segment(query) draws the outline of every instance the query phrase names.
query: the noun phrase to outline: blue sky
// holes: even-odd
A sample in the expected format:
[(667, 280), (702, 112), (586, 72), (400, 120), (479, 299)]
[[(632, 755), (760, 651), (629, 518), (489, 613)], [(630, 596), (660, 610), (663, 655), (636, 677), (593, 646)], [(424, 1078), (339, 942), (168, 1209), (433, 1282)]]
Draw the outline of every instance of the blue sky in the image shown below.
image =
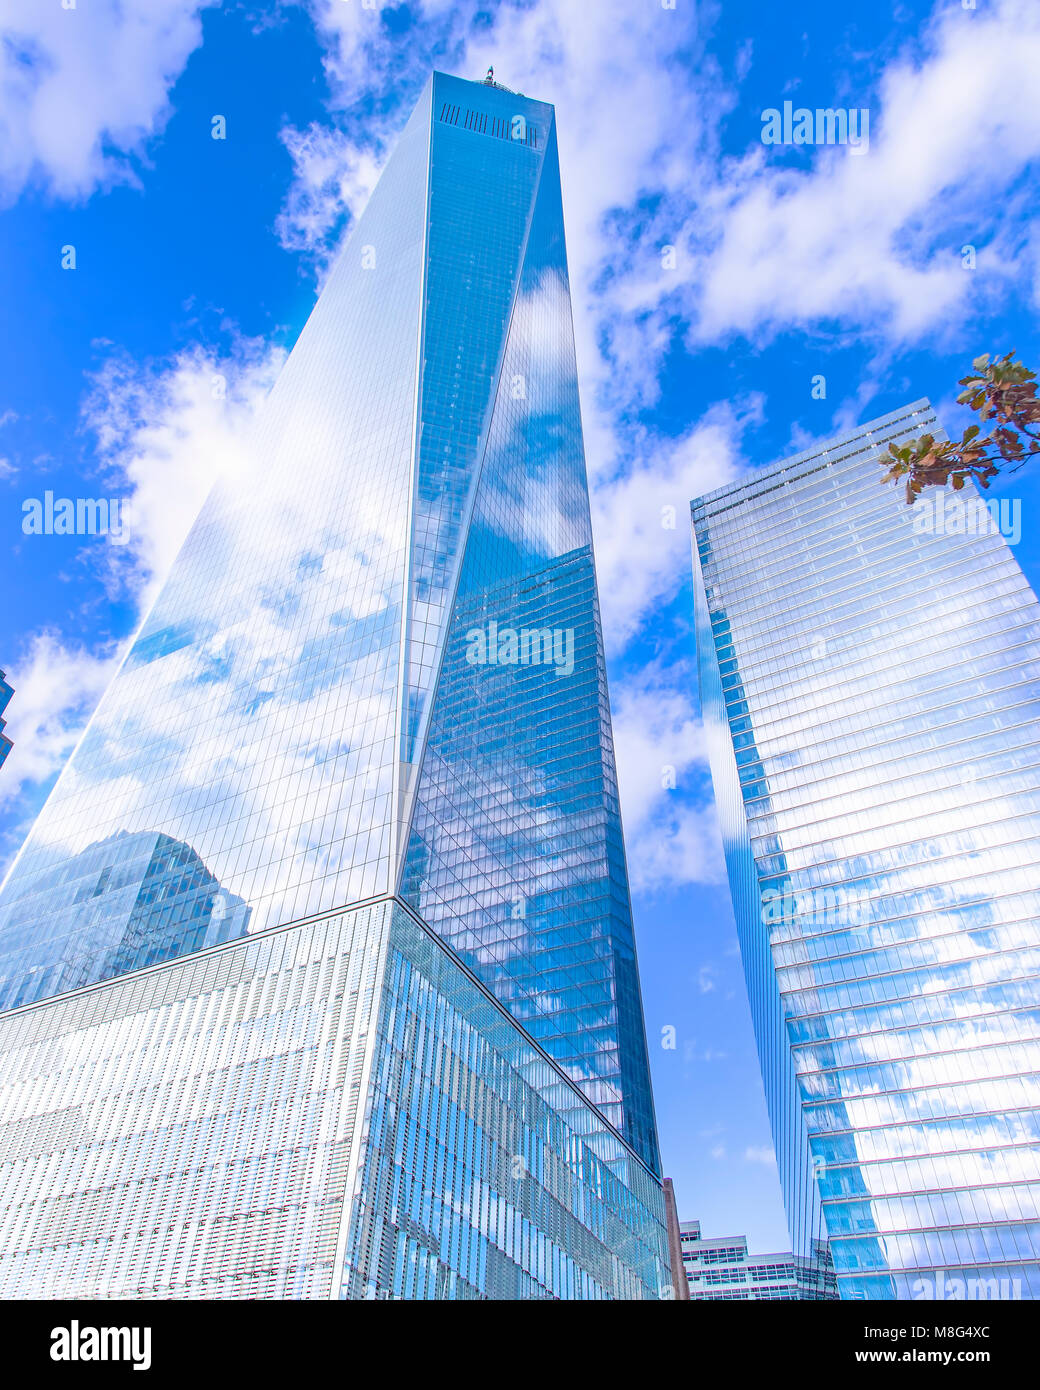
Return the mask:
[[(3, 552), (0, 663), (17, 689), (7, 715), (15, 749), (0, 775), (0, 856), (6, 865), (61, 767), (219, 469), (234, 462), (243, 429), (304, 322), (336, 248), (365, 199), (432, 66), (478, 79), (491, 61), (501, 82), (556, 104), (585, 426), (645, 1005), (665, 1165), (676, 1181), (680, 1210), (716, 1235), (746, 1230), (760, 1252), (787, 1242), (702, 742), (693, 662), (688, 499), (759, 465), (927, 394), (951, 433), (968, 423), (955, 384), (978, 352), (1016, 350), (1033, 367), (1040, 363), (1040, 237), (1036, 217), (1040, 121), (1040, 10), (1032, 0), (784, 6), (697, 5), (677, 0), (527, 0), (523, 3), (423, 0), (382, 8), (375, 1), (7, 0), (0, 21), (0, 536)], [(129, 541), (22, 534), (23, 501), (53, 494), (128, 498)], [(869, 111), (869, 148), (763, 145), (762, 111), (785, 103)], [(995, 491), (1022, 501), (1023, 534), (1016, 553), (1037, 587), (1040, 469), (1004, 480)], [(227, 139), (212, 139), (213, 117), (225, 117)]]

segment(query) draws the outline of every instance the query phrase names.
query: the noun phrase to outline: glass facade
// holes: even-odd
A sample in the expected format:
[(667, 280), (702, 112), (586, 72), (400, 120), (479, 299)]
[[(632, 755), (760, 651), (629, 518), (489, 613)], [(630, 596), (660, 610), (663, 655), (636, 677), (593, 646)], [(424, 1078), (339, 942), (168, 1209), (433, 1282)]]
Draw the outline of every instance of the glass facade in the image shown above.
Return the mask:
[[(2, 716), (8, 705), (13, 694), (13, 689), (6, 680), (4, 671), (0, 671), (0, 715)], [(0, 717), (0, 766), (2, 766), (13, 746), (11, 740), (2, 733), (7, 721)]]
[[(191, 848), (224, 890), (248, 906), (253, 933), (393, 890), (400, 663), (407, 560), (431, 97), (427, 90), (265, 404), (242, 472), (221, 481), (206, 503), (138, 636), (40, 814), (0, 892), (0, 1008), (16, 1006), (110, 976), (119, 898), (101, 898), (86, 932), (73, 908), (80, 885), (69, 869), (90, 846), (120, 834), (162, 834)], [(195, 931), (188, 923), (170, 955), (195, 949)], [(46, 893), (47, 911), (24, 916), (19, 904)], [(170, 924), (159, 913), (154, 928), (168, 937)]]
[(2, 1186), (0, 1297), (330, 1298), (345, 1196), (357, 1156), (369, 1033), (378, 988), (389, 906), (382, 904), (288, 930), (271, 932), (0, 1016), (0, 1171)]
[(639, 1299), (663, 1297), (668, 1280), (660, 1184), (558, 1068), (535, 1046), (491, 995), (400, 906), (393, 907), (381, 1008), (376, 1029), (365, 1140), (343, 1269), (343, 1296), (352, 1298)]
[(837, 1286), (827, 1241), (814, 1241), (810, 1256), (804, 1257), (787, 1252), (756, 1255), (749, 1254), (746, 1236), (711, 1238), (703, 1237), (699, 1222), (683, 1222), (680, 1227), (680, 1242), (691, 1301), (834, 1301), (838, 1299)]
[[(667, 1285), (658, 1154), (621, 829), (590, 532), (553, 109), (503, 89), (436, 74), (426, 89), (260, 416), (243, 470), (218, 482), (145, 622), (0, 890), (0, 1011), (68, 1018), (73, 999), (133, 998), (128, 972), (168, 973), (190, 993), (212, 947), (244, 960), (272, 933), (298, 932), (349, 908), (385, 911), (383, 927), (353, 941), (386, 984), (357, 1060), (362, 1107), (348, 1121), (331, 1093), (295, 1170), (315, 1191), (271, 1240), (282, 1253), (263, 1277), (241, 1274), (226, 1242), (252, 1242), (254, 1209), (243, 1196), (242, 1227), (213, 1228), (213, 1296), (426, 1297), (646, 1297)], [(34, 1263), (36, 1287), (126, 1287), (114, 1243), (89, 1264)], [(322, 1187), (331, 1158), (312, 1135), (354, 1125), (383, 1136), (377, 1153), (360, 1151), (345, 1188)], [(350, 1194), (331, 1261), (318, 1241), (303, 1264), (277, 1242), (306, 1243)], [(261, 1060), (242, 1075), (259, 1123), (282, 1064)], [(0, 1094), (1, 1120), (23, 1132), (18, 1089)], [(128, 1154), (157, 1118), (125, 1116)], [(72, 1050), (95, 1061), (113, 1041), (93, 1033)], [(137, 1023), (119, 1024), (124, 1085)], [(188, 1042), (172, 1045), (169, 1067), (194, 1066)], [(161, 1286), (198, 1297), (192, 1271)], [(289, 1026), (251, 1014), (266, 1042)], [(77, 1152), (62, 1181), (90, 1184)], [(330, 1053), (307, 1082), (318, 1105)], [(416, 1058), (416, 1029), (430, 1049)]]
[[(520, 270), (477, 482), (470, 500), (468, 529), (416, 794), (401, 883), (402, 896), (436, 928), (656, 1169), (658, 1159), (617, 792), (584, 465), (555, 131), (542, 127), (540, 106), (519, 156), (541, 162)], [(460, 127), (445, 125), (450, 168), (466, 167)], [(508, 653), (504, 635), (537, 634), (537, 651)], [(447, 358), (461, 357), (463, 339), (450, 337)], [(459, 258), (456, 236), (444, 251), (450, 265)], [(441, 128), (435, 123), (434, 185)], [(452, 332), (466, 329), (456, 315), (447, 321)]]
[(1040, 787), (1036, 773), (1040, 609), (995, 519), (969, 488), (962, 497), (934, 489), (914, 508), (880, 478), (879, 456), (891, 441), (942, 433), (923, 400), (821, 447), (756, 472), (693, 503), (699, 670), (704, 717), (738, 931), (785, 1199), (797, 1255), (827, 1234), (842, 1298), (1037, 1297), (1040, 1293), (1040, 874)]
[(160, 833), (122, 831), (90, 846), (59, 866), (11, 890), (8, 920), (12, 928), (31, 929), (36, 940), (21, 951), (27, 972), (32, 972), (42, 928), (46, 927), (67, 941), (61, 957), (41, 979), (41, 988), (52, 995), (98, 979), (109, 977), (245, 934), (248, 929), (249, 907), (240, 899), (224, 892), (191, 847)]
[(238, 942), (0, 1017), (0, 1176), (0, 1298), (656, 1298), (666, 1279), (657, 1181), (495, 1000), (398, 903), (384, 902)]

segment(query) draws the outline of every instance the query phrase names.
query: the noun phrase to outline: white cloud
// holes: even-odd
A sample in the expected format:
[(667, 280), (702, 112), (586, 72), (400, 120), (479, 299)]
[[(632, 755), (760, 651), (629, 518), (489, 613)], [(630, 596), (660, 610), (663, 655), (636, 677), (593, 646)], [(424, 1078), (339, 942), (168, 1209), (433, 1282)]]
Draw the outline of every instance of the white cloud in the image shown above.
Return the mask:
[(14, 198), (35, 179), (62, 198), (86, 197), (98, 184), (134, 181), (132, 158), (142, 154), (149, 139), (162, 129), (169, 114), (168, 93), (202, 36), (200, 12), (217, 0), (93, 0), (68, 10), (55, 0), (6, 0), (0, 24), (0, 201)]
[(614, 735), (630, 877), (635, 888), (651, 892), (683, 884), (721, 881), (724, 873), (719, 835), (712, 806), (698, 805), (697, 796), (702, 791), (706, 754), (701, 725), (694, 715), (692, 697), (695, 674), (686, 666), (662, 670), (653, 666), (613, 686)]
[[(582, 0), (500, 5), (489, 13), (476, 1), (416, 0), (406, 41), (361, 3), (309, 0), (324, 53), (334, 123), (283, 131), (296, 174), (277, 225), (284, 245), (322, 257), (343, 218), (363, 205), (407, 112), (385, 104), (392, 90), (416, 94), (431, 65), (477, 77), (493, 62), (500, 81), (556, 103), (590, 472), (597, 486), (596, 522), (609, 639), (621, 647), (684, 577), (688, 556), (685, 529), (664, 537), (649, 502), (684, 505), (702, 484), (689, 465), (700, 436), (702, 469), (717, 482), (737, 467), (737, 433), (710, 411), (677, 442), (631, 427), (636, 412), (657, 399), (664, 357), (678, 332), (701, 344), (841, 321), (883, 326), (893, 340), (911, 339), (954, 322), (969, 293), (983, 296), (1018, 273), (1013, 248), (997, 225), (1002, 193), (1040, 148), (1040, 13), (1026, 0), (1004, 0), (976, 11), (943, 8), (886, 71), (871, 95), (871, 149), (864, 157), (822, 148), (809, 168), (794, 168), (755, 141), (741, 159), (721, 159), (718, 124), (735, 108), (751, 52), (743, 50), (727, 87), (690, 12), (601, 0), (594, 25)], [(60, 191), (82, 191), (102, 177), (126, 176), (126, 160), (164, 120), (166, 91), (199, 39), (201, 0), (159, 0), (131, 16), (114, 2), (71, 13), (18, 0), (6, 30), (21, 36), (5, 58), (8, 182), (18, 188), (37, 164)], [(944, 230), (968, 214), (983, 252), (975, 276), (964, 272)], [(679, 249), (678, 271), (663, 271), (659, 251), (666, 242)], [(724, 437), (714, 470), (707, 455), (711, 425)], [(15, 56), (32, 49), (43, 60), (27, 71)], [(86, 87), (86, 108), (68, 98)]]
[(659, 833), (636, 833), (635, 837), (626, 837), (630, 877), (634, 890), (650, 893), (697, 883), (718, 883), (723, 881), (725, 873), (718, 827), (711, 803), (695, 805), (684, 802), (677, 805), (670, 816), (661, 818)]
[[(184, 352), (170, 363), (137, 369), (124, 356), (113, 356), (100, 371), (84, 406), (84, 424), (96, 435), (110, 495), (128, 498), (123, 520), (131, 536), (127, 546), (110, 545), (95, 552), (114, 586), (131, 599), (140, 615), (146, 611), (218, 474), (238, 467), (246, 456), (252, 418), (282, 359), (281, 352), (240, 341), (232, 357), (219, 360), (197, 349)], [(27, 785), (41, 783), (65, 762), (116, 668), (120, 654), (111, 643), (91, 651), (49, 629), (30, 635), (7, 673), (16, 693), (8, 708), (8, 733), (14, 744), (0, 779), (0, 802), (12, 802)]]
[(348, 213), (351, 225), (368, 199), (381, 171), (381, 161), (373, 150), (359, 148), (345, 133), (313, 122), (305, 131), (289, 126), (283, 129), (282, 138), (293, 161), (294, 179), (283, 208), (276, 221), (276, 230), (282, 245), (291, 250), (316, 253), (324, 268), (331, 253), (327, 243), (329, 235)]
[(65, 646), (58, 634), (48, 630), (33, 635), (20, 656), (5, 672), (15, 692), (6, 710), (7, 727), (5, 732), (14, 744), (0, 775), (0, 806), (16, 801), (25, 785), (43, 782), (65, 761), (96, 703), (115, 670), (117, 655), (110, 647), (94, 653), (79, 646)]
[(95, 435), (110, 494), (127, 497), (123, 520), (130, 538), (126, 547), (109, 547), (105, 554), (115, 579), (130, 591), (142, 611), (147, 608), (174, 559), (217, 476), (241, 468), (248, 458), (252, 422), (284, 359), (284, 353), (254, 341), (238, 341), (231, 357), (221, 360), (197, 348), (183, 351), (172, 362), (137, 368), (123, 355), (113, 355), (98, 373), (83, 408), (83, 424)]
[(762, 1146), (747, 1146), (743, 1155), (746, 1161), (765, 1165), (774, 1168), (776, 1161), (772, 1146)]
[[(1002, 0), (974, 11), (944, 6), (883, 73), (872, 99), (870, 152), (852, 157), (840, 147), (821, 147), (809, 168), (794, 168), (777, 147), (753, 146), (743, 158), (709, 172), (703, 187), (691, 186), (682, 234), (688, 275), (668, 307), (685, 315), (693, 344), (726, 341), (739, 334), (760, 342), (790, 328), (815, 328), (837, 320), (891, 346), (957, 332), (958, 314), (972, 314), (987, 297), (1004, 296), (1029, 268), (1018, 256), (1004, 205), (1025, 168), (1040, 154), (1040, 11), (1028, 0)], [(658, 277), (633, 278), (628, 288), (630, 311), (657, 314), (665, 308)], [(978, 271), (969, 274), (961, 266), (960, 247), (967, 240), (979, 247)]]
[(756, 398), (736, 405), (725, 403), (712, 407), (683, 437), (667, 441), (636, 435), (632, 460), (626, 470), (611, 479), (602, 478), (593, 493), (592, 506), (605, 636), (609, 649), (622, 650), (652, 610), (673, 598), (692, 570), (689, 500), (734, 479), (744, 467), (739, 448), (743, 430), (761, 415), (761, 400)]
[[(330, 94), (329, 105), (337, 124), (311, 123), (305, 130), (286, 123), (280, 135), (293, 161), (294, 177), (275, 227), (285, 248), (306, 253), (322, 281), (343, 235), (364, 207), (434, 61), (432, 54), (439, 53), (444, 67), (447, 53), (461, 53), (465, 33), (479, 7), (471, 0), (460, 5), (440, 0), (415, 0), (416, 24), (405, 43), (380, 21), (380, 9), (342, 0), (307, 0), (323, 48), (323, 64)], [(387, 97), (394, 93), (411, 94), (402, 105), (387, 107)]]

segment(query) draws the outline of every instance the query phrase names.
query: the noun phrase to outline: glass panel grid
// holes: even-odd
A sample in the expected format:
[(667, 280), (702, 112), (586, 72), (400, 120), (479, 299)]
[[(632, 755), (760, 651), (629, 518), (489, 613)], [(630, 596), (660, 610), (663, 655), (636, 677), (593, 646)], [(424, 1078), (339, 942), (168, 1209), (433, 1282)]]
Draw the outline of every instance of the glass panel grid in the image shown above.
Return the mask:
[(976, 1296), (1040, 1296), (1040, 893), (1040, 767), (1035, 730), (1040, 608), (995, 524), (937, 531), (892, 488), (882, 488), (877, 453), (890, 439), (942, 433), (927, 402), (918, 402), (818, 450), (774, 466), (693, 503), (699, 660), (703, 705), (737, 922), (784, 1191), (797, 1249), (828, 1231), (842, 1297), (911, 1298), (943, 1277), (999, 1290)]

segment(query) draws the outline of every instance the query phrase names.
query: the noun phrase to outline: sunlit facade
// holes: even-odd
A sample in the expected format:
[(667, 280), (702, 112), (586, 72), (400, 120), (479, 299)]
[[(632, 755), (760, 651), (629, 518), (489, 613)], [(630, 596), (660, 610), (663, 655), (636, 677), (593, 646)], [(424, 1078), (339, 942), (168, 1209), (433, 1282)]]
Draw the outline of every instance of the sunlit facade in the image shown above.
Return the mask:
[(658, 1155), (618, 802), (588, 510), (553, 109), (497, 86), (436, 75), (426, 89), (261, 414), (244, 470), (217, 483), (140, 632), (7, 877), (0, 906), (0, 1296), (471, 1298), (657, 1298), (669, 1283)]
[(913, 509), (893, 486), (881, 487), (879, 457), (890, 441), (941, 433), (928, 402), (920, 401), (832, 442), (749, 475), (693, 502), (699, 675), (716, 797), (746, 979), (795, 1254), (828, 1235), (842, 1298), (1037, 1297), (1040, 1293), (1040, 809), (1037, 745), (1040, 608), (998, 524), (969, 489), (963, 499), (934, 489)]

